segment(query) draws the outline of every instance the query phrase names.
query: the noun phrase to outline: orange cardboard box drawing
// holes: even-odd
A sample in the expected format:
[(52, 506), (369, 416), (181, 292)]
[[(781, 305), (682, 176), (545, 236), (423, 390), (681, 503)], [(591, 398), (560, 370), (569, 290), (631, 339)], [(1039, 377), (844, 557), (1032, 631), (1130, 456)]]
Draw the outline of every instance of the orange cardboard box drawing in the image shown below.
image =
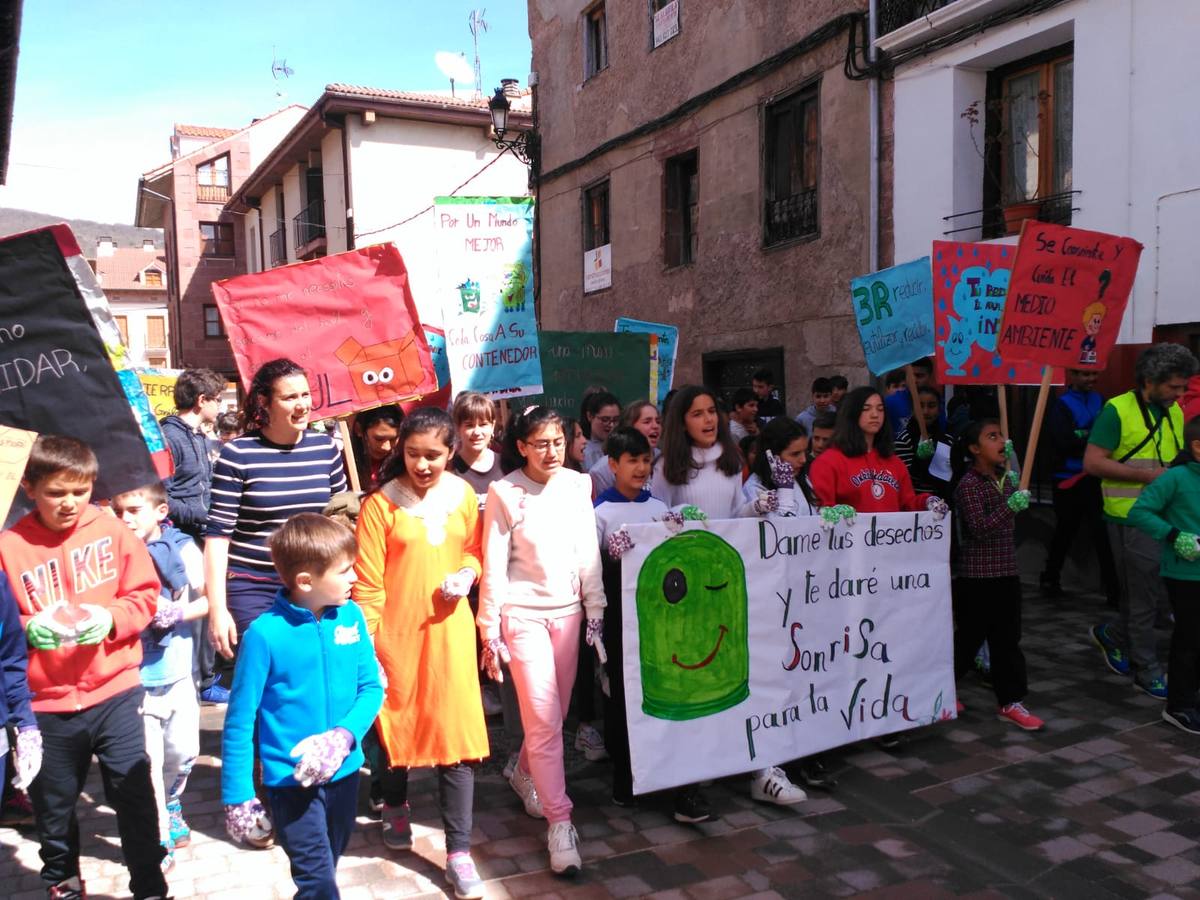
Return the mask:
[(412, 393), (422, 383), (423, 375), (415, 331), (400, 339), (364, 346), (352, 336), (340, 344), (335, 352), (336, 358), (348, 367), (358, 400), (373, 402), (388, 402)]

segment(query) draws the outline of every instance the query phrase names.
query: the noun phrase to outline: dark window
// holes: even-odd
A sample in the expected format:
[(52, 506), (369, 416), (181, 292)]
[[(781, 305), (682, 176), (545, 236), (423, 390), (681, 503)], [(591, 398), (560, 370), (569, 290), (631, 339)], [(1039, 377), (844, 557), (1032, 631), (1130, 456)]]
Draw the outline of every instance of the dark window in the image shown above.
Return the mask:
[(817, 182), (818, 160), (818, 89), (814, 85), (766, 106), (764, 126), (764, 245), (768, 246), (817, 234), (818, 228)]
[(583, 197), (584, 213), (583, 231), (584, 243), (583, 250), (587, 251), (610, 243), (609, 218), (609, 182), (606, 180), (584, 190)]
[(664, 170), (665, 188), (664, 223), (664, 262), (669, 267), (690, 264), (697, 257), (698, 193), (698, 154), (696, 150), (667, 159)]
[(997, 236), (1002, 218), (995, 210), (1036, 201), (1037, 208), (1028, 212), (1041, 220), (1069, 224), (1071, 220), (1073, 190), (1072, 167), (1073, 118), (1073, 45), (1067, 45), (989, 72), (985, 128), (986, 139), (984, 205), (990, 212), (984, 237)]
[(203, 202), (218, 202), (223, 203), (228, 200), (230, 189), (230, 156), (226, 154), (197, 166), (196, 171), (197, 200)]
[(225, 335), (223, 324), (220, 318), (217, 306), (212, 304), (207, 304), (203, 306), (204, 324), (204, 331), (205, 337), (221, 337)]
[(230, 223), (200, 222), (201, 242), (201, 255), (212, 257), (234, 257), (234, 246), (233, 225)]
[(753, 374), (764, 367), (770, 369), (775, 375), (775, 392), (786, 407), (784, 351), (782, 347), (710, 352), (702, 354), (702, 369), (703, 383), (717, 392), (719, 400), (730, 409), (733, 395), (739, 388), (752, 386)]
[(599, 2), (584, 12), (585, 46), (585, 79), (590, 78), (608, 66), (606, 13), (604, 2)]

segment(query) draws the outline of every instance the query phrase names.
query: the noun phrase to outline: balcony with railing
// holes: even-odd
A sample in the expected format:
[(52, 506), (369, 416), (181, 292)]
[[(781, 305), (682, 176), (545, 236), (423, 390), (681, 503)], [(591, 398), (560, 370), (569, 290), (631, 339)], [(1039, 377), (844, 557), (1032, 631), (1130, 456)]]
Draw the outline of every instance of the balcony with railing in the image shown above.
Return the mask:
[[(1005, 205), (998, 204), (970, 211), (954, 213), (942, 218), (945, 225), (943, 236), (954, 240), (991, 239), (1019, 233), (1022, 222), (1029, 220), (1070, 226), (1074, 214), (1081, 210), (1076, 204), (1081, 190), (1070, 190), (1039, 198)], [(966, 232), (978, 232), (977, 236)]]
[(230, 193), (229, 184), (201, 184), (196, 184), (197, 196), (197, 202), (225, 203), (229, 199)]
[(295, 241), (297, 249), (297, 255), (303, 257), (313, 248), (307, 246), (326, 237), (323, 202), (322, 198), (311, 201), (297, 216), (293, 217)]
[(285, 264), (287, 261), (286, 238), (285, 230), (281, 227), (270, 235), (269, 241), (270, 265), (273, 267)]
[(877, 33), (883, 35), (896, 30), (918, 19), (923, 18), (938, 10), (951, 4), (955, 0), (878, 0), (876, 9), (878, 18)]
[(779, 199), (767, 200), (765, 206), (764, 237), (764, 245), (769, 246), (814, 235), (817, 233), (818, 216), (817, 191), (813, 189)]

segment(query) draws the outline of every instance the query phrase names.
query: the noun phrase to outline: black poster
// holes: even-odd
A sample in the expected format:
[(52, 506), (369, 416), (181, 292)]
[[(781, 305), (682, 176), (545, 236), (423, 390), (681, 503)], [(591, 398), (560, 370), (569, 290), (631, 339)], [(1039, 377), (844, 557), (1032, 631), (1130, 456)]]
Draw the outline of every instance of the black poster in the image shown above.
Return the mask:
[[(0, 423), (41, 433), (72, 436), (87, 442), (98, 456), (100, 470), (93, 497), (104, 498), (160, 480), (118, 377), (107, 356), (90, 314), (51, 230), (44, 229), (0, 240)], [(9, 521), (28, 508), (22, 492), (18, 492)]]

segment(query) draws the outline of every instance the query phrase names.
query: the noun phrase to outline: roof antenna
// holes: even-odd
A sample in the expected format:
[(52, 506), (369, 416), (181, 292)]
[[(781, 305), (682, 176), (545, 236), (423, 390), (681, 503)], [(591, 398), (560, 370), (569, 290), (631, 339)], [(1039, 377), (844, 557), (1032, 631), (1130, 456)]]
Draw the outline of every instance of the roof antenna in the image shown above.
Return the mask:
[[(277, 59), (275, 47), (273, 44), (272, 52), (273, 58), (271, 68), (271, 72), (273, 79), (278, 82), (281, 78), (285, 80), (294, 74), (294, 70), (287, 65), (286, 59)], [(277, 98), (286, 98), (287, 94), (281, 85), (276, 91)]]
[(469, 29), (472, 35), (474, 46), (474, 63), (475, 99), (480, 99), (483, 95), (480, 59), (478, 45), (480, 31), (486, 32), (489, 26), (484, 19), (485, 9), (471, 11), (469, 22)]

